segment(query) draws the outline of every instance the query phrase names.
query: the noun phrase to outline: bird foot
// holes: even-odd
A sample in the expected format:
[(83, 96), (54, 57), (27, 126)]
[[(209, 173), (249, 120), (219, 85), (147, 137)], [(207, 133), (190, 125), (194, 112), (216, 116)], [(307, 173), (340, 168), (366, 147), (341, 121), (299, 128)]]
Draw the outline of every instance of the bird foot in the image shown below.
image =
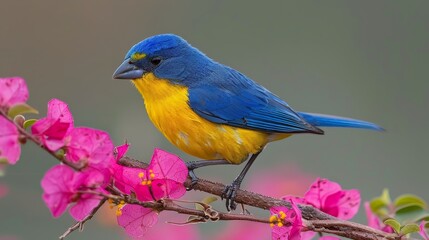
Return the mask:
[(191, 179), (191, 184), (185, 189), (188, 191), (193, 190), (194, 186), (197, 184), (198, 180), (198, 178), (194, 172), (195, 167), (196, 169), (195, 162), (187, 162), (186, 164), (188, 169), (188, 173)]
[(228, 211), (235, 210), (237, 206), (235, 200), (237, 192), (239, 189), (241, 184), (242, 183), (235, 180), (231, 183), (232, 184), (226, 186), (222, 193), (221, 198), (226, 200), (226, 207)]

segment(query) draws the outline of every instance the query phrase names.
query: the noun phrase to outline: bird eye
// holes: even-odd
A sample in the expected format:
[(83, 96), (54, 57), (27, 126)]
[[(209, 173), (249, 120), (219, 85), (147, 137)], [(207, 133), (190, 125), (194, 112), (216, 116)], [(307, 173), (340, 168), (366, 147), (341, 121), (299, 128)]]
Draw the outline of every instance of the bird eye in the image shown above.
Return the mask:
[(155, 57), (151, 59), (150, 61), (154, 66), (155, 64), (155, 66), (160, 64), (162, 59), (159, 57)]

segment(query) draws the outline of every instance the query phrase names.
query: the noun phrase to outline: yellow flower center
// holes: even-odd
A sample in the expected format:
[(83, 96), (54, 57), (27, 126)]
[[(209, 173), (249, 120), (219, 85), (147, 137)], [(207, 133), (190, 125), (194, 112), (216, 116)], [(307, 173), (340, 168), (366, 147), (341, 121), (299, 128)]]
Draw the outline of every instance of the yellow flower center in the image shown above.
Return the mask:
[(270, 216), (269, 220), (270, 224), (270, 227), (273, 227), (277, 225), (279, 227), (285, 226), (284, 225), (284, 221), (287, 215), (286, 214), (284, 211), (280, 211), (278, 214), (274, 214)]
[(155, 175), (152, 169), (150, 169), (149, 172), (148, 176), (146, 179), (145, 176), (144, 172), (140, 172), (138, 176), (142, 181), (141, 182), (142, 185), (145, 185), (150, 186), (152, 183), (152, 181), (155, 177)]

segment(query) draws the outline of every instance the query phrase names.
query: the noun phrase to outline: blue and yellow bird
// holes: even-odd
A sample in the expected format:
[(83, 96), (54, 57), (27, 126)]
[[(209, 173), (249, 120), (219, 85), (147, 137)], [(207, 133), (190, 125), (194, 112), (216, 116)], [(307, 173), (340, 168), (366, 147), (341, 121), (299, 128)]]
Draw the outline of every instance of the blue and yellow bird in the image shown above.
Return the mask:
[(195, 176), (192, 170), (199, 167), (220, 164), (240, 164), (248, 160), (246, 165), (238, 177), (229, 185), (225, 189), (223, 196), (226, 200), (227, 210), (235, 209), (236, 205), (234, 201), (236, 193), (246, 173), (258, 155), (269, 142), (280, 140), (299, 133), (324, 134), (320, 127), (340, 127), (369, 129), (379, 131), (383, 129), (372, 123), (348, 118), (319, 114), (299, 112), (294, 111), (287, 103), (265, 88), (238, 71), (213, 60), (178, 36), (171, 34), (163, 34), (150, 37), (134, 45), (126, 55), (123, 62), (114, 73), (113, 78), (118, 79), (131, 79), (137, 89), (142, 94), (149, 118), (171, 143), (187, 153), (207, 161), (198, 161), (187, 164), (195, 181)]

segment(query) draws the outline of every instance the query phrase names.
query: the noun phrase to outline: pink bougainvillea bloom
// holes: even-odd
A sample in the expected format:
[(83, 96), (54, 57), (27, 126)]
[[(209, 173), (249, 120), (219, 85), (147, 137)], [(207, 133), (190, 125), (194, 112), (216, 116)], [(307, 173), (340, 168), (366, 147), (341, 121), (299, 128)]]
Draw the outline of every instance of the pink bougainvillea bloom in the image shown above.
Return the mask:
[(19, 133), (15, 125), (0, 115), (0, 159), (5, 159), (10, 164), (14, 164), (18, 161), (20, 156), (21, 150), (19, 142)]
[(186, 181), (188, 174), (188, 170), (184, 162), (177, 156), (160, 149), (155, 149), (150, 163), (148, 167), (142, 171), (139, 172), (138, 176), (141, 180), (139, 185), (137, 186), (136, 191), (137, 198), (142, 201), (146, 201), (157, 200), (166, 197), (175, 199), (179, 198), (185, 194), (186, 190), (183, 183)]
[[(359, 191), (354, 189), (350, 190), (342, 190), (341, 186), (337, 183), (330, 181), (326, 179), (322, 179), (318, 178), (311, 186), (309, 190), (305, 193), (304, 199), (295, 198), (295, 201), (302, 203), (311, 205), (317, 208), (326, 213), (344, 220), (348, 220), (352, 218), (357, 212), (359, 208), (361, 198)], [(292, 196), (287, 196), (283, 198), (286, 199)]]
[(113, 177), (115, 180), (115, 185), (118, 189), (127, 194), (134, 192), (136, 193), (138, 199), (142, 201), (148, 201), (157, 200), (166, 197), (176, 199), (184, 195), (186, 191), (184, 184), (187, 178), (188, 170), (184, 162), (178, 157), (165, 151), (159, 149), (155, 149), (150, 163), (146, 169), (126, 167), (116, 163), (112, 165), (113, 173)]
[(116, 162), (112, 163), (110, 167), (112, 170), (113, 177), (115, 186), (124, 193), (129, 194), (135, 191), (136, 186), (140, 185), (141, 181), (139, 177), (140, 172), (142, 172), (142, 169), (138, 168), (125, 167), (117, 163), (126, 153), (128, 150), (130, 145), (126, 142), (125, 144), (115, 147), (116, 153), (116, 159), (115, 157)]
[(116, 161), (119, 161), (124, 155), (125, 157), (125, 155), (128, 150), (130, 146), (131, 145), (127, 143), (123, 143), (125, 144), (118, 146), (115, 148), (116, 152)]
[(119, 225), (123, 227), (128, 235), (135, 239), (142, 237), (147, 231), (151, 227), (157, 222), (158, 218), (158, 213), (151, 209), (142, 207), (143, 206), (127, 204), (122, 207), (119, 215), (117, 219)]
[(12, 77), (8, 78), (0, 78), (0, 108), (4, 108), (3, 107), (7, 109), (14, 105), (20, 104), (21, 103), (25, 103), (28, 99), (28, 95), (29, 97), (28, 89), (25, 80), (19, 77)]
[(80, 172), (76, 172), (67, 166), (63, 165), (57, 165), (48, 170), (42, 180), (41, 185), (44, 191), (43, 199), (54, 217), (58, 217), (63, 214), (69, 204), (74, 203), (76, 204), (70, 209), (70, 213), (75, 220), (80, 221), (88, 215), (97, 205), (100, 201), (102, 197), (92, 194), (80, 192), (82, 191), (89, 190), (103, 192), (105, 191), (100, 188), (104, 180), (104, 176), (99, 171), (91, 170)]
[(72, 130), (73, 126), (73, 118), (67, 104), (57, 99), (51, 99), (48, 104), (47, 117), (40, 119), (33, 125), (31, 129), (33, 134), (39, 137), (42, 141), (45, 146), (52, 151), (56, 151), (65, 145), (65, 136)]
[(126, 167), (116, 163), (115, 163), (110, 167), (112, 168), (114, 183), (115, 187), (119, 189), (122, 192), (126, 194), (131, 194), (129, 193), (134, 192), (137, 190), (135, 190), (141, 183), (142, 182), (139, 176), (142, 171), (144, 171), (143, 169), (137, 168)]
[(114, 146), (109, 134), (103, 131), (95, 129), (83, 127), (79, 127), (71, 130), (70, 134), (67, 136), (66, 153), (66, 159), (76, 163), (85, 163), (85, 164), (98, 169), (106, 169), (112, 163)]
[(369, 202), (365, 202), (364, 205), (368, 223), (368, 227), (369, 226), (376, 229), (381, 230), (388, 233), (393, 233), (394, 231), (390, 226), (386, 225), (380, 221), (379, 217), (372, 212), (370, 206)]
[(271, 215), (270, 219), (272, 230), (272, 240), (301, 240), (301, 230), (303, 226), (301, 211), (297, 206), (292, 200), (291, 205), (293, 207), (289, 208), (283, 206), (273, 207), (270, 210)]
[(419, 233), (422, 237), (425, 240), (429, 240), (429, 236), (426, 230), (425, 229), (425, 223), (426, 225), (425, 221), (422, 221), (420, 225), (420, 229)]

